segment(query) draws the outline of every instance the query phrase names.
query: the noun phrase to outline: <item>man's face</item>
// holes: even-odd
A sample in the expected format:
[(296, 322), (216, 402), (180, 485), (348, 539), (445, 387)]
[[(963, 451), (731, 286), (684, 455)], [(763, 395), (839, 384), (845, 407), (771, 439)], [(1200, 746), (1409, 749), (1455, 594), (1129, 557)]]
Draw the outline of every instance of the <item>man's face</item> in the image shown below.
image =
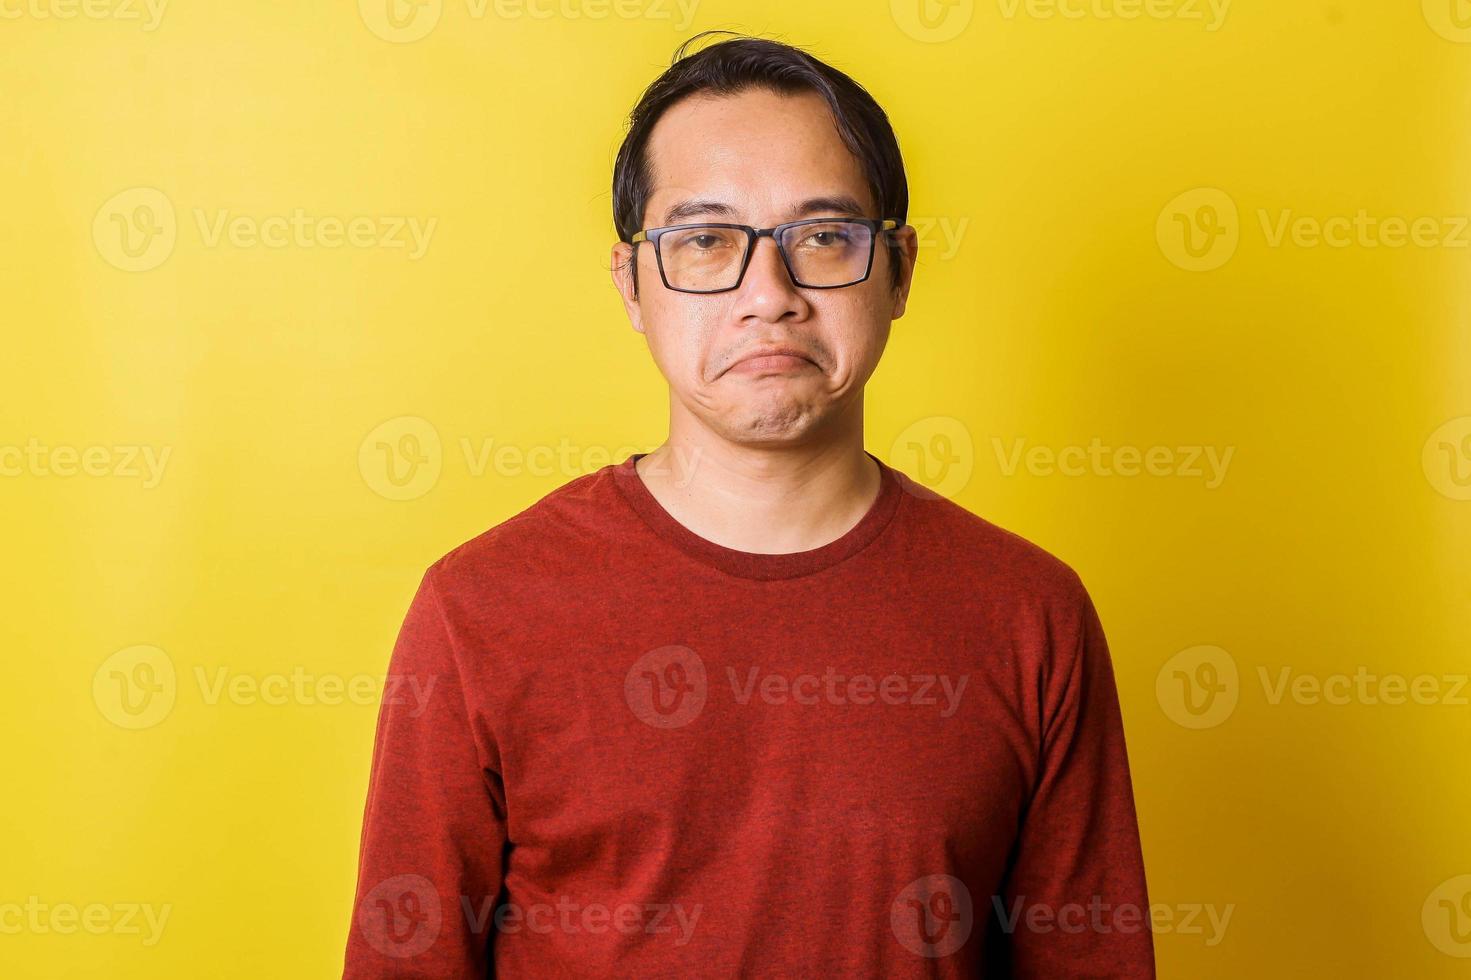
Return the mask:
[[(736, 443), (796, 443), (859, 396), (885, 348), (891, 321), (904, 313), (916, 246), (913, 230), (905, 228), (891, 246), (877, 241), (870, 277), (862, 283), (835, 289), (808, 289), (794, 285), (770, 236), (758, 239), (740, 287), (707, 295), (682, 293), (664, 287), (650, 242), (637, 246), (638, 296), (625, 269), (631, 246), (619, 242), (613, 253), (614, 278), (634, 328), (644, 334), (656, 363), (683, 408), (723, 438)], [(644, 227), (712, 221), (765, 227), (809, 217), (889, 217), (878, 213), (859, 163), (843, 143), (825, 101), (814, 93), (782, 95), (761, 88), (726, 97), (692, 96), (668, 109), (656, 124), (647, 149), (655, 185), (644, 216)], [(796, 348), (804, 357), (745, 360), (752, 352), (777, 346)], [(862, 211), (824, 206), (806, 210), (807, 202), (850, 198)], [(892, 281), (887, 248), (902, 251), (900, 282)]]

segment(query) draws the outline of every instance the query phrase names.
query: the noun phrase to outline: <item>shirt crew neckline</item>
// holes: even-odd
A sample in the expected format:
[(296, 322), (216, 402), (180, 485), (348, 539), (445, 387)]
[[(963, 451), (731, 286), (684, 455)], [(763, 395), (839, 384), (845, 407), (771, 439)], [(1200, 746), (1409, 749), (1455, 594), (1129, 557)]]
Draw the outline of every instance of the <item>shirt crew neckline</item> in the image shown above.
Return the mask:
[(841, 536), (817, 548), (799, 552), (770, 554), (749, 552), (729, 548), (702, 537), (678, 522), (655, 498), (635, 469), (636, 462), (648, 453), (634, 453), (612, 468), (615, 485), (624, 499), (656, 535), (697, 561), (734, 576), (759, 580), (787, 579), (811, 574), (833, 566), (856, 554), (874, 541), (888, 525), (897, 510), (902, 494), (898, 472), (865, 449), (865, 454), (878, 465), (881, 477), (878, 495), (862, 518)]

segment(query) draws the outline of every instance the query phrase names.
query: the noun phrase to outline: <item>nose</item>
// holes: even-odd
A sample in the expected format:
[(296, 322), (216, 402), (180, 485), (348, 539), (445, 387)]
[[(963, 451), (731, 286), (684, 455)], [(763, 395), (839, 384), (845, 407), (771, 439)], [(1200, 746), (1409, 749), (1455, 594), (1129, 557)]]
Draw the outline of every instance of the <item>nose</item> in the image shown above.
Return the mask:
[(754, 317), (761, 320), (775, 322), (789, 315), (800, 316), (807, 312), (807, 302), (786, 269), (774, 238), (770, 236), (761, 236), (755, 241), (740, 291), (737, 312), (741, 317)]

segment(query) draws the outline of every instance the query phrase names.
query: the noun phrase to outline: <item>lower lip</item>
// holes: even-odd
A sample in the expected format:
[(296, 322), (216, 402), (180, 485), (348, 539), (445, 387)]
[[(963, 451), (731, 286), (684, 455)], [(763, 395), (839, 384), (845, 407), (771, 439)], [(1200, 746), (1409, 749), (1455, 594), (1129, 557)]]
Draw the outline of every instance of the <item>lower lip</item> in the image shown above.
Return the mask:
[(729, 370), (733, 372), (746, 373), (790, 372), (816, 366), (809, 361), (799, 356), (785, 354), (777, 354), (748, 358), (737, 363)]

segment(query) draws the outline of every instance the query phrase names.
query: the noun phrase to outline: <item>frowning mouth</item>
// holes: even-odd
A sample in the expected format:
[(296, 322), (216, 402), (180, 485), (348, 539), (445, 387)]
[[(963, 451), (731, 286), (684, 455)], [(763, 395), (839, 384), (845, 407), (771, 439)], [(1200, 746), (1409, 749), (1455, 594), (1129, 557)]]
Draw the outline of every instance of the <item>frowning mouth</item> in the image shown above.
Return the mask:
[(746, 374), (764, 374), (797, 372), (816, 368), (815, 363), (804, 354), (795, 348), (779, 347), (753, 351), (734, 363), (728, 370), (733, 373)]

